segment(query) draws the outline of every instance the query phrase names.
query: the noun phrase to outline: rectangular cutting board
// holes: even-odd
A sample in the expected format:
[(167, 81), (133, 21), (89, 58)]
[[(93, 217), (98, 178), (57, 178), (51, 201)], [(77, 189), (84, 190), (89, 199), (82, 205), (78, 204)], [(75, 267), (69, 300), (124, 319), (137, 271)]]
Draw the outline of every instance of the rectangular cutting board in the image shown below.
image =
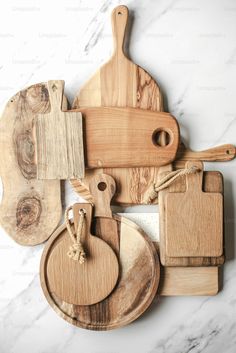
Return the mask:
[[(180, 228), (175, 228), (170, 236), (172, 236), (172, 240), (179, 243), (173, 249), (172, 255), (171, 257), (167, 251), (167, 241), (166, 237), (167, 227), (167, 211), (166, 198), (167, 194), (174, 193), (184, 194), (186, 190), (186, 184), (184, 176), (176, 181), (167, 189), (162, 190), (159, 194), (160, 229), (160, 256), (162, 265), (167, 266), (212, 266), (221, 265), (224, 263), (223, 246), (216, 249), (217, 251), (211, 253), (211, 247), (209, 250), (209, 243), (205, 243), (207, 251), (203, 252), (201, 248), (195, 247), (198, 242), (194, 242), (194, 252), (189, 250), (188, 246), (191, 245), (191, 240), (195, 241), (194, 236), (195, 236), (194, 231), (185, 235), (190, 241), (187, 245), (187, 251), (190, 251), (188, 256), (180, 255), (179, 249), (183, 246), (184, 250), (187, 255), (184, 240), (183, 241), (175, 237), (175, 230), (179, 231)], [(223, 186), (222, 175), (218, 172), (210, 172), (203, 172), (203, 190), (207, 193), (213, 194), (215, 193), (220, 194), (220, 199), (223, 199)], [(188, 222), (194, 215), (191, 214), (189, 208), (189, 217), (184, 220), (179, 219), (178, 226)], [(218, 239), (221, 245), (223, 241), (223, 230), (221, 227), (221, 238)], [(204, 233), (199, 235), (205, 238), (207, 229), (205, 229)], [(179, 204), (179, 211), (181, 212), (183, 205)], [(204, 221), (204, 215), (202, 215), (203, 219)], [(168, 211), (172, 212), (171, 209)]]

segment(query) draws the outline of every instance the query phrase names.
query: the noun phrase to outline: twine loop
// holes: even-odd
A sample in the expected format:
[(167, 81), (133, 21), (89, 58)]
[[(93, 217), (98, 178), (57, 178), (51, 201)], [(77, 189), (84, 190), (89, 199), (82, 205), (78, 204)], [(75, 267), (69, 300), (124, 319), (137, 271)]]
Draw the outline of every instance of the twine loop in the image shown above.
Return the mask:
[(65, 214), (65, 221), (68, 232), (73, 243), (69, 248), (69, 251), (67, 252), (67, 256), (72, 259), (79, 262), (81, 264), (85, 263), (86, 255), (83, 246), (81, 242), (81, 237), (83, 229), (85, 218), (86, 212), (83, 208), (79, 211), (80, 215), (77, 230), (74, 229), (73, 231), (71, 222), (69, 218), (69, 213), (72, 209), (72, 206), (70, 206), (66, 209)]
[(180, 169), (169, 173), (160, 180), (152, 185), (152, 187), (148, 191), (144, 199), (144, 203), (149, 204), (151, 204), (153, 200), (157, 199), (159, 191), (160, 191), (168, 187), (177, 179), (183, 176), (190, 175), (188, 174), (193, 174), (200, 171), (199, 167), (195, 166), (191, 166), (190, 168)]

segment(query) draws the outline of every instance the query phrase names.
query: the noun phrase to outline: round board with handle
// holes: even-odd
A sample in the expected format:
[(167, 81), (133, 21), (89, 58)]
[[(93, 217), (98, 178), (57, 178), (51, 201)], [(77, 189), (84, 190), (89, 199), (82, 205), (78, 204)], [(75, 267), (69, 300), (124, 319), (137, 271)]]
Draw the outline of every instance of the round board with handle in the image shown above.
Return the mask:
[(90, 185), (90, 190), (94, 200), (95, 207), (94, 218), (92, 224), (92, 233), (105, 241), (111, 246), (118, 256), (120, 268), (120, 275), (116, 286), (112, 292), (107, 298), (96, 304), (90, 305), (81, 305), (69, 304), (68, 301), (62, 300), (56, 293), (51, 290), (50, 285), (47, 279), (47, 260), (50, 249), (55, 242), (57, 237), (56, 233), (51, 237), (44, 251), (41, 263), (41, 284), (45, 295), (49, 303), (58, 314), (67, 321), (77, 326), (93, 330), (107, 330), (117, 328), (126, 325), (139, 317), (147, 308), (151, 303), (156, 294), (160, 278), (160, 266), (158, 256), (155, 247), (152, 242), (136, 224), (125, 218), (112, 214), (110, 207), (111, 198), (115, 195), (115, 182), (113, 178), (108, 175), (101, 174), (92, 179)]
[(80, 263), (79, 258), (74, 257), (74, 251), (77, 247), (73, 247), (73, 240), (71, 240), (68, 224), (64, 224), (56, 230), (44, 251), (44, 261), (41, 269), (44, 274), (48, 288), (58, 297), (65, 302), (77, 305), (88, 305), (96, 303), (102, 300), (109, 295), (116, 285), (119, 273), (119, 266), (117, 258), (111, 247), (103, 240), (95, 236), (91, 235), (92, 205), (87, 203), (82, 204), (76, 203), (73, 207), (74, 221), (69, 223), (71, 228), (74, 224), (74, 229), (78, 229), (83, 214), (84, 220), (81, 229), (80, 241), (74, 244), (81, 246), (85, 256), (85, 260)]

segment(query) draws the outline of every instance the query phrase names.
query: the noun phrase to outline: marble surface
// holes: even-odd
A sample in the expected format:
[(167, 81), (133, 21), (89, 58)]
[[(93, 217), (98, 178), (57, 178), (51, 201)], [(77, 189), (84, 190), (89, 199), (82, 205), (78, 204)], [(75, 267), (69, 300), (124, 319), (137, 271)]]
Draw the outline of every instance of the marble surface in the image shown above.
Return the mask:
[[(216, 297), (179, 297), (157, 298), (149, 309), (139, 320), (124, 328), (109, 332), (91, 332), (73, 327), (58, 317), (48, 305), (40, 287), (38, 271), (43, 246), (28, 248), (17, 245), (1, 229), (0, 240), (0, 353), (50, 353), (54, 352), (115, 353), (213, 353), (217, 352), (232, 353), (236, 352), (236, 282), (235, 235), (236, 161), (226, 163), (210, 163), (205, 166), (210, 170), (220, 170), (225, 176), (225, 209), (226, 251), (227, 261), (224, 267), (223, 289)], [(178, 118), (183, 138), (191, 148), (202, 149), (225, 143), (236, 143), (236, 5), (235, 0), (132, 0), (123, 0), (130, 8), (132, 19), (129, 52), (134, 61), (148, 70), (159, 83), (165, 95), (165, 107)], [(56, 1), (10, 0), (0, 3), (0, 104), (2, 109), (9, 98), (21, 89), (31, 84), (52, 79), (64, 79), (66, 83), (66, 93), (71, 100), (84, 81), (108, 58), (112, 51), (112, 41), (109, 15), (113, 7), (121, 2), (114, 0), (60, 0)], [(64, 203), (68, 204), (77, 198), (67, 184)], [(148, 211), (142, 207), (142, 212)]]

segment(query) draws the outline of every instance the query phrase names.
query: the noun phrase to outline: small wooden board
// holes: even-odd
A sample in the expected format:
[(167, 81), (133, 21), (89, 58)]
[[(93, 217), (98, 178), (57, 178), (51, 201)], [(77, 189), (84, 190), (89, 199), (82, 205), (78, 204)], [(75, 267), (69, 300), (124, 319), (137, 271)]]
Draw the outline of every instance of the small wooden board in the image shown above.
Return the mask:
[(158, 289), (158, 294), (162, 296), (211, 296), (216, 295), (219, 291), (220, 287), (219, 282), (219, 267), (161, 267), (161, 276), (160, 285)]
[[(93, 108), (84, 108), (79, 110), (83, 113), (84, 123), (84, 130), (86, 158), (86, 168), (113, 167), (152, 166), (158, 166), (165, 165), (173, 161), (175, 158), (179, 143), (179, 128), (176, 119), (168, 113), (163, 113), (147, 111), (142, 109), (128, 108), (98, 107)], [(160, 146), (156, 140), (159, 135), (163, 130), (169, 133), (169, 143), (165, 146)]]
[[(36, 245), (45, 241), (52, 233), (59, 223), (61, 216), (61, 202), (60, 181), (56, 181), (36, 180), (37, 173), (37, 169), (35, 161), (35, 140), (33, 130), (37, 114), (42, 113), (47, 113), (50, 109), (49, 95), (46, 83), (41, 83), (29, 87), (19, 92), (9, 100), (3, 113), (0, 122), (0, 148), (1, 152), (0, 167), (0, 175), (2, 179), (3, 187), (3, 198), (0, 207), (0, 221), (2, 226), (11, 237), (17, 242), (22, 245)], [(67, 109), (67, 100), (63, 95), (63, 109)]]
[[(193, 253), (192, 249), (186, 249), (190, 252), (185, 252), (182, 254), (189, 254), (188, 256), (182, 255), (182, 257), (179, 256), (179, 248), (184, 247), (185, 240), (179, 240), (179, 246), (176, 245), (176, 249), (173, 253), (167, 251), (167, 241), (166, 237), (167, 227), (167, 211), (166, 196), (167, 194), (178, 193), (178, 195), (184, 195), (186, 188), (185, 178), (180, 178), (167, 189), (165, 189), (159, 193), (160, 230), (160, 256), (162, 265), (167, 266), (212, 266), (221, 265), (224, 263), (223, 246), (223, 221), (222, 216), (219, 215), (221, 225), (219, 225), (220, 231), (218, 239), (220, 245), (217, 247), (217, 251), (209, 252), (211, 251), (206, 252), (199, 248), (201, 252), (195, 251)], [(206, 194), (209, 193), (215, 195), (215, 193), (220, 194), (220, 207), (222, 207), (223, 193), (223, 186), (222, 175), (218, 172), (204, 172), (203, 177), (203, 189)], [(186, 224), (191, 212), (191, 208), (188, 207), (188, 219), (183, 220), (180, 214), (178, 218), (178, 227), (173, 230), (171, 235), (173, 241), (179, 237), (174, 238), (176, 230), (182, 224)], [(177, 215), (179, 210), (183, 211), (184, 205), (179, 203), (176, 210), (169, 210), (169, 212), (176, 212), (171, 214), (173, 218), (177, 211)], [(189, 231), (187, 235), (188, 237), (186, 241), (195, 237), (195, 231)], [(196, 236), (204, 236), (204, 240), (207, 235), (207, 228), (202, 230), (203, 234), (196, 233)], [(205, 215), (202, 215), (201, 221), (204, 221)], [(195, 213), (192, 217), (197, 217)], [(209, 248), (208, 243), (205, 247)], [(197, 245), (194, 243), (195, 249)], [(168, 254), (174, 254), (171, 256)], [(182, 234), (184, 234), (184, 229)]]
[(78, 305), (90, 305), (101, 301), (107, 297), (115, 287), (118, 278), (119, 270), (119, 266), (117, 258), (111, 247), (104, 241), (98, 237), (90, 234), (92, 214), (92, 207), (89, 203), (83, 204), (77, 204), (73, 205), (73, 210), (75, 218), (75, 222), (74, 226), (76, 230), (78, 226), (79, 211), (82, 209), (86, 212), (81, 240), (86, 256), (85, 262), (81, 265), (78, 261), (71, 259), (68, 255), (68, 251), (71, 245), (73, 244), (68, 232), (63, 228), (61, 233), (56, 232), (56, 237), (53, 236), (54, 240), (47, 252), (44, 270), (48, 286), (53, 293), (62, 300), (71, 304)]
[(64, 88), (64, 81), (48, 81), (48, 88), (51, 106), (50, 112), (46, 114), (39, 114), (36, 120), (37, 162), (37, 179), (57, 179), (84, 178), (84, 156), (83, 141), (82, 120), (82, 116), (80, 112), (62, 111), (62, 100)]
[[(62, 301), (53, 293), (52, 293), (48, 284), (46, 272), (48, 253), (52, 245), (56, 240), (59, 234), (62, 236), (66, 231), (64, 226), (59, 227), (57, 231), (49, 240), (44, 250), (41, 262), (41, 270), (40, 272), (42, 288), (49, 303), (58, 314), (67, 321), (76, 326), (93, 330), (108, 330), (120, 327), (128, 324), (138, 318), (147, 308), (151, 303), (156, 293), (159, 281), (160, 269), (159, 262), (156, 250), (153, 244), (138, 226), (132, 222), (122, 217), (117, 216), (113, 216), (117, 223), (117, 227), (119, 238), (119, 261), (121, 269), (120, 276), (117, 286), (113, 292), (104, 300), (100, 303), (88, 306), (84, 306), (72, 305)], [(100, 223), (100, 218), (95, 218), (92, 226), (93, 232), (102, 238), (100, 231), (103, 227)]]

